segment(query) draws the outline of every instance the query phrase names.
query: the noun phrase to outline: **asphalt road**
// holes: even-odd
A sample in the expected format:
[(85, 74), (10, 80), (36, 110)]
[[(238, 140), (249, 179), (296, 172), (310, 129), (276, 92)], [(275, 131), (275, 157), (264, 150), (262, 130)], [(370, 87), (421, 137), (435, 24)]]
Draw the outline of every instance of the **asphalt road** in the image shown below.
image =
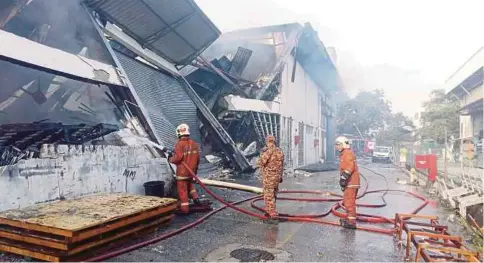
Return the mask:
[[(110, 259), (110, 261), (239, 261), (230, 256), (230, 252), (238, 248), (262, 249), (275, 255), (275, 261), (402, 261), (404, 257), (404, 251), (398, 247), (391, 236), (369, 232), (348, 230), (340, 227), (306, 223), (282, 222), (278, 224), (268, 224), (232, 210), (227, 209), (210, 218), (202, 224), (179, 235), (144, 248)], [(387, 180), (369, 171), (361, 169), (362, 174), (369, 180), (369, 190), (388, 188), (406, 190), (417, 192), (422, 191), (417, 188), (396, 183), (397, 178), (405, 179), (406, 175), (401, 171), (388, 164), (367, 164), (362, 165), (386, 176)], [(299, 176), (286, 179), (280, 188), (295, 189), (327, 190), (335, 192), (340, 191), (337, 182), (338, 176), (336, 171)], [(358, 210), (360, 212), (392, 217), (398, 212), (409, 212), (415, 209), (421, 201), (403, 193), (395, 193), (389, 192), (385, 197), (388, 204), (385, 208), (362, 208)], [(322, 203), (292, 202), (279, 201), (277, 205), (280, 212), (295, 213), (313, 213), (328, 210), (333, 203)], [(451, 225), (451, 232), (460, 231), (460, 227), (455, 223), (448, 221), (450, 214), (437, 206), (435, 201), (419, 213), (430, 215), (439, 215), (442, 223)], [(246, 193), (228, 190), (216, 190), (228, 200), (235, 201), (251, 195)], [(192, 215), (187, 217), (177, 217), (173, 223), (166, 229), (159, 231), (164, 232), (182, 225), (193, 220), (200, 215)], [(382, 202), (381, 193), (364, 196), (359, 202), (378, 204)], [(248, 180), (241, 183), (260, 185), (260, 183)], [(391, 228), (391, 225), (379, 224), (383, 228)], [(330, 215), (327, 219), (338, 220), (334, 216)]]
[[(282, 222), (278, 224), (269, 224), (230, 209), (224, 209), (196, 227), (176, 236), (143, 248), (109, 259), (109, 261), (124, 262), (187, 261), (239, 261), (231, 256), (232, 251), (241, 248), (260, 249), (273, 254), (276, 261), (403, 261), (405, 252), (398, 246), (391, 236), (375, 233), (349, 230), (336, 226), (305, 223)], [(422, 192), (419, 188), (395, 183), (398, 177), (404, 180), (408, 178), (402, 171), (395, 168), (390, 164), (374, 164), (366, 162), (360, 163), (360, 167), (366, 167), (384, 175), (386, 179), (370, 171), (359, 169), (369, 182), (369, 190), (382, 189), (386, 188)], [(279, 189), (304, 190), (324, 190), (340, 193), (337, 171), (309, 174), (301, 174), (284, 180)], [(398, 212), (410, 212), (420, 205), (421, 201), (406, 194), (389, 192), (385, 197), (388, 205), (382, 208), (358, 208), (359, 212), (392, 217)], [(315, 213), (327, 211), (334, 203), (317, 203), (278, 201), (277, 206), (280, 213)], [(461, 234), (461, 227), (452, 218), (451, 214), (438, 206), (436, 202), (432, 202), (419, 214), (438, 215), (441, 223), (449, 225), (449, 231), (454, 234)], [(195, 214), (188, 216), (177, 216), (171, 224), (147, 236), (134, 237), (130, 240), (132, 244), (177, 228), (194, 220), (203, 214)], [(212, 189), (229, 201), (238, 201), (254, 194), (222, 189)], [(357, 202), (376, 204), (380, 204), (382, 193), (366, 195)], [(24, 261), (29, 259), (0, 253), (0, 261)], [(250, 179), (238, 179), (239, 183), (261, 186), (261, 182)], [(108, 252), (121, 247), (114, 244), (102, 248), (98, 253)], [(371, 225), (383, 228), (392, 228), (389, 224)], [(330, 215), (324, 219), (338, 221), (336, 217)], [(199, 190), (199, 194), (203, 194), (203, 190)], [(249, 208), (249, 203), (243, 206)]]

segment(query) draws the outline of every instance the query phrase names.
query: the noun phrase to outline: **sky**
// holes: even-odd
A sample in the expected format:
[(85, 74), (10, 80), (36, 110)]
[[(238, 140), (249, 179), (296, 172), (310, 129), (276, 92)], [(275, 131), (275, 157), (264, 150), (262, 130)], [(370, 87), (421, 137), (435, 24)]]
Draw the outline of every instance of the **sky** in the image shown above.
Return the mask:
[(447, 79), (484, 44), (483, 20), (484, 6), (483, 0), (317, 0), (194, 0), (222, 32), (245, 28), (296, 22), (310, 22), (327, 48), (334, 47), (337, 53), (337, 66), (344, 83), (345, 91), (352, 97), (360, 90), (383, 89), (387, 98), (392, 104), (393, 112), (402, 112), (409, 117), (421, 110), (421, 103), (427, 99), (431, 89), (443, 88)]

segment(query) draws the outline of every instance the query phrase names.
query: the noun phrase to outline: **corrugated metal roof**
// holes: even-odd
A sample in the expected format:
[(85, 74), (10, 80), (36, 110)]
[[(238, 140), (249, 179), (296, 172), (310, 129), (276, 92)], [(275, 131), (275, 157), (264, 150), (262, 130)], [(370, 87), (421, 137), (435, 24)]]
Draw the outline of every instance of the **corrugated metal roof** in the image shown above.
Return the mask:
[(178, 80), (171, 76), (167, 75), (121, 53), (116, 51), (117, 56), (141, 101), (140, 101), (147, 110), (149, 117), (153, 124), (155, 132), (166, 147), (173, 147), (177, 139), (175, 132), (175, 127), (184, 122), (191, 127), (191, 138), (200, 143), (201, 139), (197, 114), (197, 108), (185, 91), (182, 85)]
[(220, 32), (208, 18), (192, 0), (85, 0), (86, 4), (102, 16), (119, 27), (126, 33), (135, 39), (143, 46), (148, 48), (169, 61), (178, 65), (184, 65), (190, 62), (218, 38)]

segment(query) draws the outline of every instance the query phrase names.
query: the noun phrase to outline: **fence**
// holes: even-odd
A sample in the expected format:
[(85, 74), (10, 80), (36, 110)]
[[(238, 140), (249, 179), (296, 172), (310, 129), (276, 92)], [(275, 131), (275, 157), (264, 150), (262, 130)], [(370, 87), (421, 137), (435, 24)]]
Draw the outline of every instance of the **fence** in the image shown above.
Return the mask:
[[(410, 145), (395, 147), (395, 163), (418, 175), (419, 179), (429, 186), (429, 192), (439, 196), (441, 200), (453, 208), (458, 209), (459, 214), (464, 218), (468, 219), (473, 218), (482, 228), (483, 217), (482, 212), (483, 198), (483, 173), (482, 164), (479, 166), (479, 155), (482, 159), (482, 146), (476, 145), (465, 144), (457, 148), (453, 147), (448, 147), (446, 152), (444, 145), (414, 145)], [(437, 180), (432, 184), (427, 179), (427, 171), (416, 169), (415, 158), (416, 154), (433, 154), (437, 155)]]

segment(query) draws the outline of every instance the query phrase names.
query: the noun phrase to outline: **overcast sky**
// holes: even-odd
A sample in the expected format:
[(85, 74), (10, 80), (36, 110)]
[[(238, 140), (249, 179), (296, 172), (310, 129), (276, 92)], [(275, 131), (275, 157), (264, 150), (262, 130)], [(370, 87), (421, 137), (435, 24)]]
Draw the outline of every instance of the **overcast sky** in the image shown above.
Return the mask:
[(348, 93), (353, 96), (360, 89), (383, 88), (387, 97), (392, 102), (394, 112), (401, 111), (410, 116), (419, 110), (421, 103), (432, 89), (442, 87), (448, 77), (484, 44), (484, 0), (478, 0), (350, 0), (194, 0), (222, 32), (244, 28), (295, 22), (310, 22), (318, 32), (320, 38), (326, 46), (334, 46), (338, 54), (337, 65)]

